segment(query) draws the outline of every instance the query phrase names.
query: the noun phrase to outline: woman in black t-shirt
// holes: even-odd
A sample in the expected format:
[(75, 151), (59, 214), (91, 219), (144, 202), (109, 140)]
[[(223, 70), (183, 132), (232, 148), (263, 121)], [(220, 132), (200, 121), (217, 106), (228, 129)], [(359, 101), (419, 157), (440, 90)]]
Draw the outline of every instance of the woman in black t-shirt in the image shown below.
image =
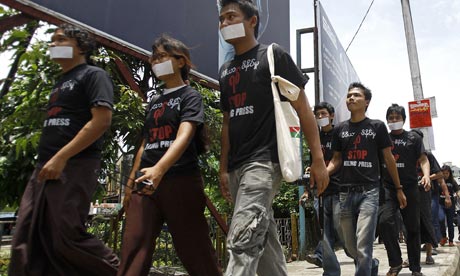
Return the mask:
[[(441, 232), (443, 236), (440, 243), (442, 247), (449, 240), (449, 246), (454, 246), (454, 226), (453, 222), (454, 218), (457, 195), (459, 188), (458, 184), (456, 182), (453, 177), (451, 167), (445, 164), (441, 169), (442, 170), (447, 187), (448, 187), (449, 195), (446, 195), (443, 193), (440, 194), (440, 202), (441, 206), (444, 210), (445, 215), (445, 219), (441, 222), (440, 220)], [(452, 203), (450, 207), (446, 207), (444, 203), (446, 196), (450, 196)], [(446, 233), (446, 224), (447, 222), (448, 239)]]
[(191, 66), (189, 51), (183, 43), (167, 36), (162, 36), (153, 43), (150, 61), (156, 78), (164, 82), (165, 88), (159, 96), (154, 96), (147, 109), (143, 133), (143, 141), (136, 156), (125, 193), (124, 205), (126, 209), (126, 224), (121, 255), (121, 264), (117, 275), (147, 275), (150, 269), (156, 239), (159, 235), (164, 223), (168, 224), (168, 229), (172, 236), (177, 255), (190, 275), (221, 275), (209, 235), (208, 225), (204, 215), (205, 201), (202, 178), (199, 170), (196, 144), (194, 140), (197, 128), (202, 127), (204, 116), (202, 98), (198, 92), (186, 84)]

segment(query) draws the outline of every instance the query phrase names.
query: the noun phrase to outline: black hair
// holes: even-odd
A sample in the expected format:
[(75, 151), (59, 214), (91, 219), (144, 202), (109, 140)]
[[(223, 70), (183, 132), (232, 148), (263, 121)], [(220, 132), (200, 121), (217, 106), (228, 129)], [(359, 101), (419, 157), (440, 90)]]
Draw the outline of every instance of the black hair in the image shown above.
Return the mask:
[(362, 84), (363, 83), (358, 82), (354, 82), (349, 85), (348, 90), (349, 91), (355, 88), (361, 89), (365, 97), (365, 100), (369, 100), (369, 102), (372, 98), (372, 95), (371, 90)]
[(446, 181), (446, 182), (453, 183), (454, 181), (451, 167), (448, 165), (443, 165), (441, 169), (441, 171), (446, 171), (446, 169), (449, 173), (449, 176)]
[(334, 108), (330, 103), (326, 102), (323, 101), (314, 106), (314, 113), (321, 109), (327, 109), (328, 113), (331, 115), (333, 115), (335, 113), (335, 109)]
[(405, 109), (404, 107), (397, 104), (392, 104), (387, 110), (386, 117), (387, 121), (389, 117), (392, 113), (394, 113), (398, 114), (402, 116), (404, 123), (406, 120), (406, 116)]
[(86, 61), (90, 64), (90, 57), (97, 46), (97, 44), (94, 38), (88, 31), (77, 26), (66, 23), (59, 25), (57, 29), (62, 30), (67, 37), (76, 39), (78, 46), (85, 55)]
[[(372, 98), (372, 94), (370, 89), (363, 85), (362, 83), (358, 82), (354, 82), (349, 85), (348, 90), (349, 91), (356, 88), (361, 90), (363, 92), (365, 99), (366, 100), (367, 100), (370, 102)], [(368, 106), (367, 105), (365, 110), (367, 111)]]
[(184, 43), (165, 34), (163, 34), (158, 38), (156, 39), (152, 45), (152, 55), (155, 54), (160, 46), (169, 54), (178, 58), (184, 58), (185, 64), (181, 69), (181, 76), (184, 81), (188, 80), (190, 71), (194, 66), (191, 61), (189, 49)]
[(259, 13), (257, 6), (250, 0), (220, 0), (219, 3), (221, 9), (226, 6), (230, 4), (234, 4), (238, 5), (238, 6), (244, 15), (245, 19), (247, 20), (254, 16), (256, 16), (257, 20), (257, 23), (254, 29), (254, 35), (257, 40), (259, 29), (259, 24), (260, 20)]

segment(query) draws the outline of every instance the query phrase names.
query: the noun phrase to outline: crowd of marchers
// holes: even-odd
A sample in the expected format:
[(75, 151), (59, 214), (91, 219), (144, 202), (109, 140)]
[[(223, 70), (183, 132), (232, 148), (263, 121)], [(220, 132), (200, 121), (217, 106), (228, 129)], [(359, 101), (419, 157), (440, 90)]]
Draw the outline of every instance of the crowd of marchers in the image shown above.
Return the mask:
[[(281, 101), (288, 101), (298, 118), (311, 154), (309, 168), (311, 186), (317, 189), (318, 200), (322, 201), (323, 238), (315, 253), (307, 259), (324, 268), (324, 275), (341, 275), (340, 267), (333, 249), (340, 244), (356, 266), (356, 276), (377, 276), (379, 261), (373, 257), (373, 242), (376, 237), (376, 229), (387, 250), (390, 268), (386, 276), (396, 276), (405, 265), (416, 275), (421, 275), (421, 244), (425, 244), (426, 264), (433, 264), (437, 245), (454, 245), (453, 224), (458, 187), (448, 166), (440, 167), (433, 155), (424, 148), (421, 132), (404, 130), (406, 115), (403, 107), (395, 104), (389, 107), (386, 116), (387, 124), (365, 116), (373, 94), (361, 83), (350, 83), (345, 101), (351, 118), (333, 126), (334, 108), (323, 101), (311, 109), (303, 89), (309, 79), (297, 67), (288, 53), (277, 44), (265, 45), (258, 42), (259, 20), (258, 5), (249, 0), (220, 0), (219, 5), (219, 27), (222, 38), (234, 48), (234, 56), (219, 69), (220, 101), (223, 114), (219, 178), (222, 196), (233, 204), (233, 213), (226, 243), (229, 258), (225, 270), (218, 263), (204, 212), (206, 201), (198, 157), (205, 147), (203, 102), (200, 93), (190, 86), (189, 73), (193, 66), (189, 48), (179, 40), (163, 34), (154, 41), (149, 61), (154, 77), (163, 84), (147, 105), (141, 143), (127, 181), (123, 204), (127, 213), (120, 257), (101, 241), (86, 232), (85, 223), (97, 184), (97, 172), (100, 166), (103, 134), (111, 124), (113, 104), (113, 83), (105, 71), (91, 64), (90, 56), (96, 45), (89, 32), (78, 26), (63, 23), (52, 34), (49, 46), (50, 58), (61, 66), (61, 75), (50, 93), (46, 117), (38, 148), (38, 162), (22, 197), (16, 228), (12, 242), (9, 275), (131, 275), (136, 276), (149, 274), (156, 241), (165, 222), (168, 226), (178, 256), (190, 276), (283, 276), (287, 275), (286, 261), (278, 236), (272, 208), (274, 198), (279, 192), (282, 179), (277, 141), (272, 74), (301, 92), (288, 99), (280, 94)], [(404, 233), (409, 257), (404, 261), (398, 242), (400, 232)], [(270, 73), (270, 64), (274, 65), (274, 72)]]

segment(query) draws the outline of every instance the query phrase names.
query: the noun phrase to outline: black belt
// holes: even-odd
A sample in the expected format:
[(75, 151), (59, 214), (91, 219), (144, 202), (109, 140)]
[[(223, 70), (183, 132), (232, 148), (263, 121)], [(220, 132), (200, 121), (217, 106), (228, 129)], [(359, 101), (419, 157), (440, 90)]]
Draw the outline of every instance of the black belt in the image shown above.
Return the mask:
[(340, 186), (339, 191), (343, 193), (348, 193), (352, 192), (359, 193), (370, 190), (376, 187), (377, 186), (371, 185), (348, 185), (346, 186)]

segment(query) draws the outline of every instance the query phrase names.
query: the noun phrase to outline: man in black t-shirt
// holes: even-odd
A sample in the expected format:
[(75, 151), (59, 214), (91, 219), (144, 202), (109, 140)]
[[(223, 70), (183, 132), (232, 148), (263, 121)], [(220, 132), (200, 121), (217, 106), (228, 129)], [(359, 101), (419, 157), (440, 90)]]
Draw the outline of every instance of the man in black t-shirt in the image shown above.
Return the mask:
[(64, 23), (52, 35), (50, 46), (50, 57), (61, 66), (62, 75), (51, 92), (47, 108), (47, 112), (38, 149), (38, 163), (22, 197), (15, 234), (11, 246), (11, 260), (9, 270), (10, 275), (116, 275), (119, 258), (99, 240), (86, 232), (85, 222), (88, 216), (90, 203), (97, 184), (97, 171), (100, 166), (102, 136), (111, 123), (113, 100), (113, 84), (107, 73), (101, 69), (87, 64), (87, 59), (95, 44), (87, 31)]
[[(314, 254), (310, 254), (305, 257), (307, 261), (316, 265), (323, 267), (324, 275), (340, 275), (340, 265), (335, 254), (334, 250), (336, 243), (343, 243), (343, 236), (340, 229), (339, 220), (340, 211), (339, 198), (340, 170), (330, 176), (330, 180), (326, 190), (322, 194), (320, 198), (322, 202), (319, 212), (323, 226), (323, 237), (315, 249)], [(321, 145), (326, 165), (329, 163), (333, 155), (332, 144), (332, 140), (335, 130), (333, 123), (335, 112), (334, 107), (330, 104), (326, 102), (321, 102), (315, 105), (313, 111), (315, 115), (318, 126), (320, 129), (320, 137)], [(305, 193), (302, 197), (309, 195)]]
[[(430, 166), (430, 171), (431, 189), (427, 191), (423, 190), (420, 193), (420, 197), (421, 207), (420, 211), (421, 225), (421, 242), (425, 243), (426, 257), (426, 264), (433, 265), (435, 262), (431, 255), (437, 255), (436, 247), (441, 237), (439, 218), (438, 214), (439, 210), (439, 191), (440, 187), (443, 192), (447, 192), (447, 187), (445, 183), (441, 169), (438, 162), (435, 157), (431, 152), (427, 152), (427, 155)], [(423, 133), (416, 129), (412, 130), (423, 137)], [(449, 198), (445, 203), (448, 207), (452, 204)]]
[(378, 120), (372, 120), (366, 117), (366, 112), (372, 96), (371, 91), (360, 83), (352, 83), (349, 87), (346, 101), (347, 107), (351, 114), (350, 120), (345, 121), (338, 125), (332, 141), (332, 147), (334, 151), (333, 157), (327, 168), (330, 175), (341, 167), (340, 186), (340, 224), (343, 232), (345, 247), (350, 255), (354, 258), (356, 265), (355, 275), (378, 275), (378, 260), (373, 258), (373, 244), (377, 222), (379, 194), (380, 172), (379, 156), (381, 156), (395, 185), (400, 208), (405, 208), (406, 200), (401, 187), (394, 157), (391, 152), (391, 141), (384, 123)]
[[(226, 274), (252, 276), (256, 274), (263, 275), (287, 275), (286, 263), (278, 238), (272, 208), (273, 199), (278, 192), (281, 181), (281, 174), (278, 157), (273, 98), (271, 87), (271, 79), (267, 57), (267, 45), (260, 45), (257, 40), (259, 17), (257, 8), (251, 1), (239, 0), (221, 0), (220, 29), (224, 39), (235, 47), (235, 58), (223, 65), (219, 72), (221, 93), (221, 103), (223, 111), (223, 121), (220, 166), (220, 183), (223, 196), (235, 204), (232, 220), (227, 238), (227, 244), (229, 251), (229, 259)], [(313, 162), (311, 168), (312, 182), (322, 187), (328, 180), (314, 117), (303, 89), (307, 81), (288, 54), (278, 46), (274, 46), (275, 73), (301, 88), (300, 96), (290, 103), (299, 115), (301, 126), (304, 132), (313, 157)]]
[[(385, 245), (389, 262), (390, 269), (387, 275), (397, 275), (403, 267), (403, 262), (398, 239), (400, 226), (399, 227), (398, 212), (400, 210), (407, 233), (406, 237), (407, 251), (409, 259), (409, 267), (413, 275), (421, 275), (420, 256), (420, 216), (419, 185), (426, 190), (430, 190), (430, 167), (423, 143), (422, 137), (414, 132), (405, 131), (403, 127), (406, 117), (405, 108), (396, 104), (394, 104), (388, 108), (386, 116), (388, 126), (391, 131), (390, 136), (393, 144), (391, 149), (396, 162), (400, 179), (407, 202), (407, 208), (400, 209), (394, 184), (386, 168), (383, 169), (384, 202), (379, 211), (379, 232)], [(417, 164), (421, 164), (422, 176), (418, 183)]]

